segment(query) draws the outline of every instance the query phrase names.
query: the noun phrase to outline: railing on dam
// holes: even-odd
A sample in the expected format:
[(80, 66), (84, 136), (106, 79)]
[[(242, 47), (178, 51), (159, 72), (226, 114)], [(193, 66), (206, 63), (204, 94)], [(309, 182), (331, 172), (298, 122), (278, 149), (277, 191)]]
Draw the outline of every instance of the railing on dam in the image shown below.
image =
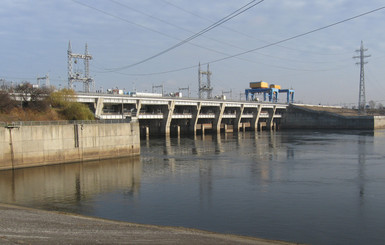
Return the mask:
[(126, 118), (128, 119), (111, 119), (91, 120), (68, 120), (48, 121), (16, 121), (11, 123), (1, 122), (0, 121), (0, 126), (3, 127), (11, 127), (26, 126), (30, 126), (51, 125), (57, 125), (84, 124), (110, 124), (123, 123), (127, 123), (131, 122), (131, 118)]

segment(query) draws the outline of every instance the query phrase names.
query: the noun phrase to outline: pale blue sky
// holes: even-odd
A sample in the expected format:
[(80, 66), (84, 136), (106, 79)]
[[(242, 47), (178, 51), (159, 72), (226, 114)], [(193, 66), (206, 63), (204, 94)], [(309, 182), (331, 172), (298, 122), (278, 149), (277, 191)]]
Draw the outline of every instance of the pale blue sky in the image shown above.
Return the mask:
[[(90, 68), (96, 84), (96, 89), (119, 87), (128, 90), (151, 91), (153, 85), (164, 84), (166, 92), (175, 92), (181, 87), (190, 87), (192, 96), (197, 96), (198, 78), (197, 67), (176, 72), (154, 75), (143, 75), (194, 66), (253, 49), (288, 38), (385, 6), (385, 1), (377, 0), (267, 0), (209, 32), (163, 55), (137, 66), (115, 72), (105, 72), (110, 69), (129, 65), (140, 61), (168, 48), (198, 32), (244, 5), (251, 0), (228, 1), (220, 0), (83, 0), (2, 0), (0, 7), (0, 78), (17, 82), (25, 80), (36, 83), (36, 77), (49, 73), (54, 86), (67, 86), (67, 42), (71, 40), (73, 52), (83, 54), (86, 41), (93, 58)], [(365, 69), (367, 101), (372, 100), (385, 104), (385, 27), (385, 9), (368, 15), (292, 40), (237, 57), (210, 64), (215, 95), (232, 90), (234, 99), (249, 86), (249, 82), (262, 80), (280, 85), (284, 88), (293, 88), (296, 92), (296, 101), (334, 105), (356, 105), (358, 101), (359, 67), (352, 58), (362, 39), (371, 56)]]

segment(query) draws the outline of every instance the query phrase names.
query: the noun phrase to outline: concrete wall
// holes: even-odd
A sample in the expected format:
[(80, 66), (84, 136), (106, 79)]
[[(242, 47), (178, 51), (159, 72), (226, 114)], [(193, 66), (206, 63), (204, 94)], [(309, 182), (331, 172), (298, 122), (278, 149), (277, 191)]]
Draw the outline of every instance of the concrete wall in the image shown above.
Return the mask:
[(79, 124), (51, 125), (23, 126), (11, 128), (0, 128), (0, 169), (6, 169), (19, 168), (51, 164), (89, 160), (105, 159), (109, 158), (136, 155), (140, 153), (139, 123), (135, 122), (133, 123), (97, 124)]
[[(281, 128), (285, 129), (375, 129), (375, 121), (373, 116), (344, 116), (324, 111), (317, 111), (297, 106), (290, 105), (287, 111), (284, 115), (282, 119)], [(385, 119), (382, 121), (377, 119), (379, 125), (385, 126)]]
[(374, 128), (377, 129), (385, 129), (385, 116), (375, 116), (374, 119)]

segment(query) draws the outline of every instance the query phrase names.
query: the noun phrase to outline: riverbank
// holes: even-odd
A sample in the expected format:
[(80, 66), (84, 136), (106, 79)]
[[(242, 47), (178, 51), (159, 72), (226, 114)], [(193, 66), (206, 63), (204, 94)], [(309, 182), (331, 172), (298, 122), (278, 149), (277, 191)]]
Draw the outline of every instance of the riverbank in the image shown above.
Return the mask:
[(192, 229), (173, 227), (166, 227), (150, 225), (146, 225), (115, 221), (60, 212), (40, 210), (5, 204), (0, 204), (0, 239), (0, 244), (246, 244), (269, 245), (289, 245), (293, 243), (260, 239), (256, 238), (215, 233)]

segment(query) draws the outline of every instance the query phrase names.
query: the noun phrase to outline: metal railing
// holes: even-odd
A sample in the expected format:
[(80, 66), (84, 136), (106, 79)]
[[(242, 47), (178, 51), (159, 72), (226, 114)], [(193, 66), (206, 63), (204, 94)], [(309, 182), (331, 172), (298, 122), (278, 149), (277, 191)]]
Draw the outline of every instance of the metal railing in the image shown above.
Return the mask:
[(3, 127), (7, 127), (11, 126), (13, 127), (18, 126), (16, 127), (23, 126), (30, 126), (51, 125), (60, 125), (81, 124), (107, 124), (126, 123), (130, 123), (132, 119), (128, 118), (126, 119), (112, 119), (92, 120), (74, 120), (64, 121), (66, 120), (60, 121), (18, 121), (10, 123), (2, 122), (0, 122), (0, 126)]

